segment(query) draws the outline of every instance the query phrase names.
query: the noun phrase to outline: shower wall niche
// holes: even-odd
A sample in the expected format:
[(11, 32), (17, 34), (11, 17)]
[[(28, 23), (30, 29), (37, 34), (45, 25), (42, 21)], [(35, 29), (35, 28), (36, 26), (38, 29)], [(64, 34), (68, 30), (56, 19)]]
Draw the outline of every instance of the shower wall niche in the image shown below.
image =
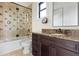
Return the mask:
[(8, 2), (0, 2), (0, 36), (1, 40), (3, 38), (10, 38), (18, 36), (16, 35), (23, 36), (31, 36), (32, 30), (32, 10), (28, 8), (26, 8), (17, 4)]

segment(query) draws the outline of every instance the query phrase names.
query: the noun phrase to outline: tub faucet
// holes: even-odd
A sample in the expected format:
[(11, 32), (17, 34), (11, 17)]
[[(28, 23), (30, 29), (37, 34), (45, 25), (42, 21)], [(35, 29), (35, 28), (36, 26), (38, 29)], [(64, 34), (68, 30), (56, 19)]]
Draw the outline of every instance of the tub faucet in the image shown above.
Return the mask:
[(19, 37), (18, 33), (16, 36), (17, 37)]

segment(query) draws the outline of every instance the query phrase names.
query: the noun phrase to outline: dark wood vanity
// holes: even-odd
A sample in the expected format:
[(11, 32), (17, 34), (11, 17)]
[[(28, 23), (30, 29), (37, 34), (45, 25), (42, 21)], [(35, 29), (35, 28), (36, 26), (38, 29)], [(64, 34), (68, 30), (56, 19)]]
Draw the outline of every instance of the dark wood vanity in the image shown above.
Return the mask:
[(35, 56), (78, 56), (79, 54), (79, 42), (70, 40), (63, 39), (49, 36), (44, 35), (35, 33), (32, 33), (32, 54)]

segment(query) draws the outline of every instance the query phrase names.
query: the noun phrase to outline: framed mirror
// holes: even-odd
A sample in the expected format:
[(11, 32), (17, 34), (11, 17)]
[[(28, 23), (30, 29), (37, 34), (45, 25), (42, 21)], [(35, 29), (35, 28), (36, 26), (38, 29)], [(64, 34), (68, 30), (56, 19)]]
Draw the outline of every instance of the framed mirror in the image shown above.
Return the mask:
[(78, 15), (79, 13), (78, 12), (79, 6), (78, 8), (79, 3), (77, 2), (54, 2), (53, 5), (54, 6), (53, 9), (53, 26), (78, 26), (79, 24), (79, 22), (78, 17), (79, 19)]

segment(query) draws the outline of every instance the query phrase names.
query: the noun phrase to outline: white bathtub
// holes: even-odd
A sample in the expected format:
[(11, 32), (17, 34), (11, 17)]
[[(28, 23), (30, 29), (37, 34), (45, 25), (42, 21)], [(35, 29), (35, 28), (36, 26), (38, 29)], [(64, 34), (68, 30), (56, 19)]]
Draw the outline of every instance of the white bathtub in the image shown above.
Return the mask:
[[(32, 38), (31, 37), (27, 37), (25, 36), (23, 37), (14, 38), (11, 40), (12, 39), (5, 41), (5, 40), (1, 42), (0, 43), (0, 55), (2, 55), (13, 51), (19, 49), (23, 49), (23, 51), (27, 52), (25, 51), (29, 51), (29, 47), (30, 49), (31, 47)], [(27, 49), (28, 49), (28, 50), (27, 50)]]

